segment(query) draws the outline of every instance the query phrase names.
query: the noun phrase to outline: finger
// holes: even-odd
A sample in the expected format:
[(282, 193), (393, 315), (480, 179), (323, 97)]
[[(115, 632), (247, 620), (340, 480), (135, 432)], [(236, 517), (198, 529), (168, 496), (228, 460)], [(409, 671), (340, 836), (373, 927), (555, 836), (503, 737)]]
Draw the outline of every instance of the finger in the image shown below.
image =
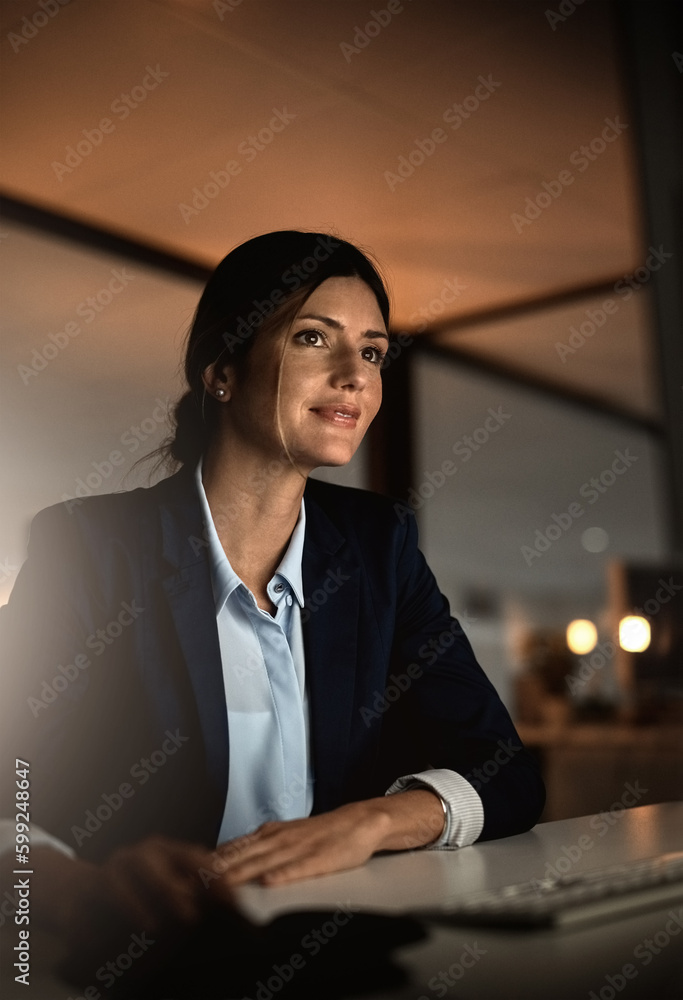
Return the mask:
[(259, 858), (264, 858), (279, 846), (299, 838), (289, 823), (266, 824), (255, 831), (247, 835), (225, 843), (219, 846), (218, 851), (220, 858), (220, 871), (225, 872), (232, 871)]
[(229, 886), (241, 884), (259, 878), (268, 872), (300, 859), (308, 853), (310, 849), (306, 843), (294, 842), (287, 840), (270, 840), (266, 848), (262, 849), (228, 868), (223, 876)]
[(153, 840), (137, 847), (114, 855), (106, 867), (113, 894), (122, 901), (131, 914), (145, 921), (146, 925), (158, 926), (159, 922), (172, 918), (185, 922), (191, 922), (199, 918), (197, 883), (194, 877), (199, 854), (183, 845), (176, 846), (160, 840)]
[(106, 895), (113, 905), (127, 920), (131, 925), (146, 930), (156, 930), (158, 924), (157, 911), (146, 892), (141, 892), (138, 882), (132, 883), (126, 872), (105, 872)]
[(225, 870), (229, 867), (239, 863), (253, 850), (253, 846), (258, 840), (260, 835), (258, 830), (252, 833), (221, 844), (217, 848), (217, 852), (220, 858), (221, 870)]
[(235, 863), (247, 853), (258, 853), (262, 851), (266, 842), (283, 833), (294, 829), (300, 825), (300, 821), (287, 821), (283, 822), (269, 822), (244, 835), (218, 845), (217, 850), (226, 863)]
[(331, 844), (327, 843), (311, 850), (303, 855), (265, 871), (258, 879), (262, 885), (272, 885), (283, 884), (306, 878), (312, 878), (357, 867), (365, 863), (371, 855), (371, 852), (358, 851), (346, 852), (340, 844)]
[(271, 886), (283, 884), (327, 874), (333, 871), (339, 870), (337, 865), (333, 863), (327, 864), (316, 863), (316, 859), (309, 858), (299, 859), (271, 869), (263, 873), (258, 879), (261, 885)]

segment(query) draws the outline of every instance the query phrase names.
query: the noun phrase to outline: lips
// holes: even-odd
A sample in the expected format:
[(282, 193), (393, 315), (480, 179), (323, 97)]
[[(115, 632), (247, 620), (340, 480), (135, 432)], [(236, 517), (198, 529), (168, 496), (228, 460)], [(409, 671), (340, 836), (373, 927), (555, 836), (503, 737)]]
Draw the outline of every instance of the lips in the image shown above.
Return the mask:
[(338, 426), (352, 429), (356, 427), (358, 418), (362, 415), (359, 407), (343, 403), (338, 404), (331, 403), (311, 408), (311, 412), (324, 419)]

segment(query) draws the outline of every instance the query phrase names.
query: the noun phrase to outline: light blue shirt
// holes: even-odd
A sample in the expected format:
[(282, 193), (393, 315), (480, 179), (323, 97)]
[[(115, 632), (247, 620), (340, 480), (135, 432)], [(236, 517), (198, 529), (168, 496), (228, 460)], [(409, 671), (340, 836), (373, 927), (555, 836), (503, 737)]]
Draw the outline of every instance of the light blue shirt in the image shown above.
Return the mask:
[(219, 539), (201, 479), (201, 464), (195, 474), (206, 530), (223, 673), (230, 747), (228, 793), (218, 843), (243, 835), (270, 820), (287, 820), (309, 816), (313, 801), (313, 786), (310, 762), (308, 713), (303, 642), (300, 613), (304, 603), (301, 569), (306, 520), (304, 501), (288, 547), (266, 589), (276, 609), (274, 616), (258, 607), (255, 597), (235, 573)]

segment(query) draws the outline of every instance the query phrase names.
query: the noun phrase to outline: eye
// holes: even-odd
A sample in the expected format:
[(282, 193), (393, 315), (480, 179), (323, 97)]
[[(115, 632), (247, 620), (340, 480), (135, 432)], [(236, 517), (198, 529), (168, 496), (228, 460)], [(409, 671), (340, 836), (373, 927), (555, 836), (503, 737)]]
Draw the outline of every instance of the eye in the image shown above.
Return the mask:
[(325, 339), (324, 335), (321, 331), (313, 329), (306, 329), (296, 334), (294, 338), (305, 346), (314, 347), (322, 346)]
[(374, 346), (367, 346), (361, 350), (361, 356), (366, 360), (381, 367), (387, 355), (378, 348)]

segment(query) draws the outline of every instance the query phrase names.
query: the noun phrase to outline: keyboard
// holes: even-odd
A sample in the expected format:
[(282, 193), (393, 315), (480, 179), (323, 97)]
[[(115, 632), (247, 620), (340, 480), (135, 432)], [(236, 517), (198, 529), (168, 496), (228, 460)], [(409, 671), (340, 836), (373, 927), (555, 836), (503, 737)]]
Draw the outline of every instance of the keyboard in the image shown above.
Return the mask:
[(420, 910), (419, 915), (439, 922), (514, 927), (569, 927), (605, 922), (643, 912), (683, 903), (683, 851), (669, 853), (627, 863), (554, 878), (535, 879), (446, 901), (435, 907)]

